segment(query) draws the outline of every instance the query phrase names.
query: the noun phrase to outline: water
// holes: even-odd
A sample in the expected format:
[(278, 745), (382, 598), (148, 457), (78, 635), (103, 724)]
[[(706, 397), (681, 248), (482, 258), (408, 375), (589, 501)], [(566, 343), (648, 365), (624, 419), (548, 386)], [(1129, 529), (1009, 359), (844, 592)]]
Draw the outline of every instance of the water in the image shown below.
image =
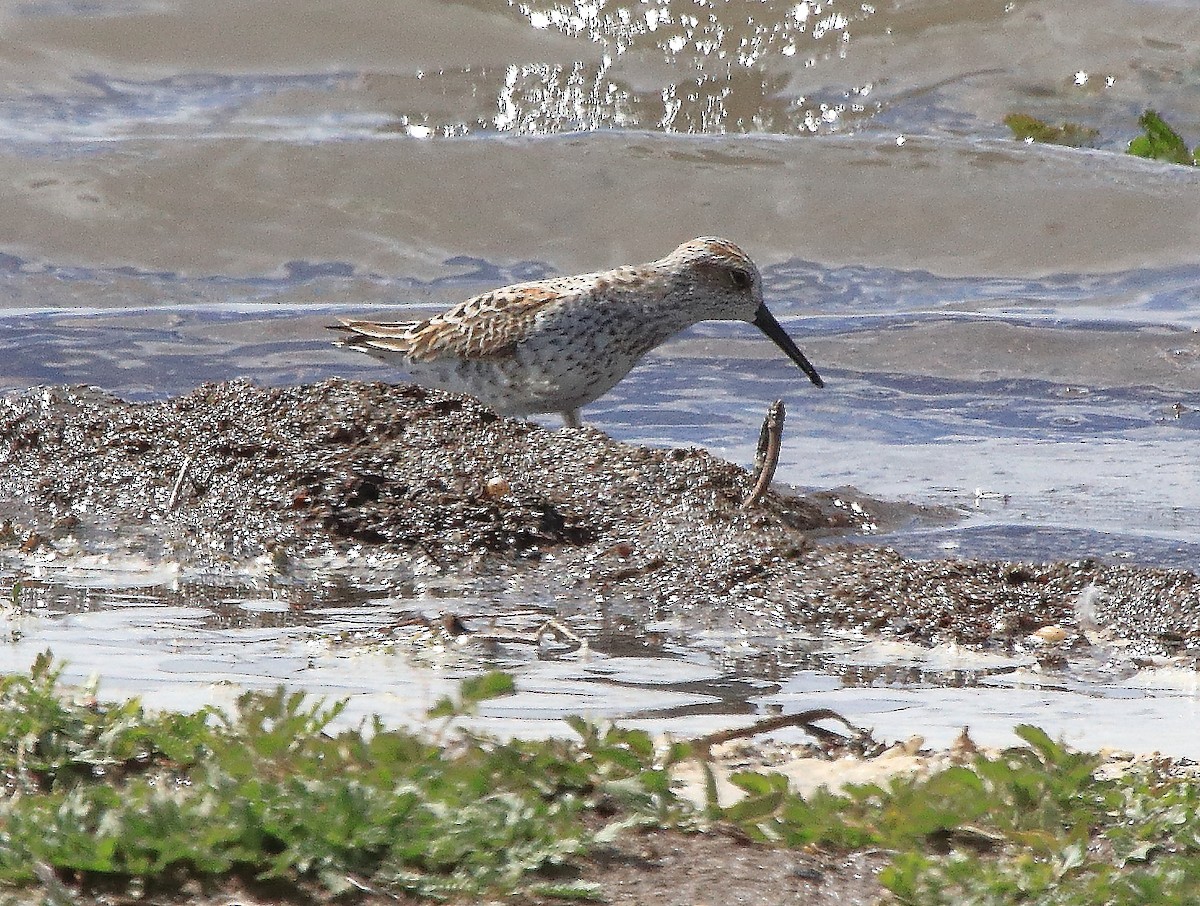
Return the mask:
[[(583, 417), (620, 439), (659, 445), (699, 445), (748, 464), (766, 404), (782, 395), (790, 408), (779, 481), (809, 489), (851, 485), (871, 495), (958, 510), (958, 522), (899, 526), (874, 539), (919, 557), (1101, 558), (1192, 570), (1200, 552), (1200, 497), (1192, 469), (1200, 411), (1200, 175), (1121, 154), (1143, 108), (1156, 107), (1194, 144), (1200, 142), (1199, 15), (1186, 4), (1106, 0), (1083, 14), (1063, 0), (883, 6), (843, 3), (554, 3), (180, 4), (0, 3), (0, 388), (87, 382), (132, 399), (156, 399), (234, 375), (285, 384), (330, 376), (393, 379), (385, 366), (330, 346), (323, 326), (344, 313), (407, 317), (504, 283), (646, 260), (697, 234), (728, 235), (760, 261), (771, 307), (829, 382), (818, 392), (748, 326), (702, 324), (656, 352)], [(407, 721), (480, 663), (517, 671), (522, 695), (480, 718), (501, 733), (564, 732), (558, 716), (576, 710), (688, 733), (771, 707), (831, 707), (892, 733), (948, 741), (965, 721), (999, 742), (1014, 721), (1037, 719), (1081, 742), (1196, 753), (1193, 686), (1165, 668), (1134, 673), (1096, 663), (1044, 678), (1032, 657), (998, 664), (965, 652), (904, 652), (859, 639), (813, 641), (702, 633), (688, 627), (615, 626), (567, 601), (591, 651), (523, 646), (497, 652), (412, 645), (394, 620), (447, 608), (445, 596), (418, 589), (402, 598), (338, 585), (298, 592), (177, 575), (161, 564), (33, 564), (4, 566), (27, 583), (0, 666), (21, 669), (46, 645), (71, 661), (73, 678), (100, 671), (110, 692), (141, 692), (152, 705), (191, 706), (280, 681), (352, 700), (350, 712)], [(1001, 120), (1014, 110), (1098, 129), (1093, 150), (1012, 143)], [(531, 629), (558, 605), (533, 601), (525, 611), (475, 590), (455, 600), (455, 611)]]

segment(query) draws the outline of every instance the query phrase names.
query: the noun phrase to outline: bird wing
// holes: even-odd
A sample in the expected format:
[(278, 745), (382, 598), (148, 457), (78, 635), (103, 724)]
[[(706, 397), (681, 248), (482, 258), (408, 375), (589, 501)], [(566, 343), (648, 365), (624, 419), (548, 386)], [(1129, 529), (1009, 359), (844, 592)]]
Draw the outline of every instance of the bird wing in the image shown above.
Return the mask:
[(549, 306), (564, 299), (561, 292), (543, 283), (531, 283), (502, 288), (471, 298), (441, 314), (424, 321), (382, 322), (343, 320), (339, 328), (352, 334), (343, 341), (346, 345), (363, 346), (398, 352), (414, 361), (427, 362), (448, 358), (465, 360), (484, 359), (505, 354), (529, 333), (538, 314)]

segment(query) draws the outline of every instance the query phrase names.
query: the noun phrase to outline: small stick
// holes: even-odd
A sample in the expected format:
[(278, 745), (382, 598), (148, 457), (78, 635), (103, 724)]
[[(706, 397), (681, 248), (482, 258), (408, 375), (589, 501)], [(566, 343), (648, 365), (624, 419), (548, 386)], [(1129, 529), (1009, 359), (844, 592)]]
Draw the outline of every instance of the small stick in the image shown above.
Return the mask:
[(553, 617), (545, 621), (531, 633), (485, 630), (476, 634), (476, 638), (483, 641), (500, 644), (524, 644), (536, 646), (540, 644), (543, 635), (551, 631), (555, 633), (561, 638), (573, 643), (580, 649), (586, 650), (588, 646), (587, 640), (581, 637)]
[(690, 740), (691, 753), (700, 763), (704, 775), (706, 811), (710, 817), (717, 818), (721, 813), (715, 772), (712, 767), (712, 747), (741, 738), (747, 738), (791, 726), (799, 726), (809, 734), (824, 742), (844, 742), (848, 739), (833, 731), (814, 725), (817, 720), (837, 720), (853, 732), (859, 741), (871, 741), (871, 732), (854, 726), (844, 717), (831, 709), (819, 708), (793, 714), (781, 715), (760, 720), (748, 726), (715, 732)]
[(465, 626), (457, 615), (451, 612), (445, 612), (435, 621), (419, 615), (400, 621), (397, 625), (417, 625), (432, 628), (437, 627), (453, 638), (470, 635), (475, 641), (496, 644), (521, 644), (535, 646), (540, 645), (543, 635), (552, 631), (561, 638), (574, 643), (578, 649), (587, 650), (588, 641), (574, 632), (556, 619), (550, 618), (545, 621), (532, 632), (525, 632), (489, 629), (471, 630)]
[(771, 484), (777, 467), (780, 453), (785, 416), (785, 408), (782, 399), (775, 401), (769, 408), (761, 430), (756, 458), (756, 473), (754, 487), (741, 505), (743, 510), (750, 509), (757, 505)]
[(187, 477), (194, 459), (194, 455), (188, 455), (181, 466), (170, 496), (167, 505), (167, 511), (173, 511), (177, 507), (180, 498), (183, 485)]
[(766, 718), (748, 726), (716, 732), (691, 740), (693, 746), (704, 749), (740, 738), (746, 738), (791, 726), (798, 726), (810, 734), (821, 739), (843, 738), (830, 731), (813, 725), (816, 720), (836, 720), (860, 737), (866, 736), (866, 732), (851, 723), (841, 715), (831, 709), (819, 708), (796, 713)]

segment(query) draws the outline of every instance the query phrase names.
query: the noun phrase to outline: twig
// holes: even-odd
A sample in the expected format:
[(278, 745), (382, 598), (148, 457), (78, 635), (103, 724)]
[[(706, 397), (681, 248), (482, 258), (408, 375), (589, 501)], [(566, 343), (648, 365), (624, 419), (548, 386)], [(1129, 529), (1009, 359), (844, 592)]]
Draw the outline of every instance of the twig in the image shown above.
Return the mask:
[(748, 726), (715, 732), (695, 739), (691, 741), (693, 746), (702, 750), (737, 739), (746, 738), (792, 726), (798, 726), (810, 734), (824, 740), (844, 738), (829, 730), (814, 725), (814, 721), (827, 720), (836, 720), (859, 737), (865, 737), (867, 733), (833, 710), (822, 708), (790, 714), (766, 718)]
[(540, 645), (543, 636), (552, 632), (562, 639), (575, 644), (576, 648), (587, 651), (588, 642), (553, 617), (545, 621), (531, 633), (526, 633), (511, 631), (484, 630), (476, 635), (479, 640), (499, 644), (524, 644), (536, 646)]
[(847, 738), (827, 729), (814, 725), (817, 720), (836, 720), (853, 732), (859, 741), (871, 741), (870, 731), (858, 728), (841, 715), (831, 709), (819, 708), (796, 713), (766, 718), (744, 727), (715, 732), (690, 740), (691, 756), (699, 761), (704, 776), (706, 813), (710, 818), (717, 819), (721, 814), (716, 776), (712, 764), (712, 748), (735, 739), (746, 738), (796, 725), (823, 742), (846, 742)]
[(445, 612), (434, 620), (419, 614), (400, 621), (397, 625), (409, 626), (414, 625), (439, 630), (452, 639), (468, 636), (475, 642), (494, 644), (514, 644), (536, 646), (541, 644), (543, 636), (552, 632), (561, 639), (573, 643), (579, 649), (586, 652), (588, 645), (587, 639), (583, 638), (555, 618), (549, 618), (531, 632), (491, 629), (470, 630), (455, 613)]
[(167, 505), (167, 510), (171, 511), (175, 510), (179, 502), (183, 485), (187, 477), (194, 459), (194, 455), (188, 455), (181, 466), (170, 496)]
[(769, 409), (761, 429), (756, 460), (756, 473), (754, 487), (741, 505), (743, 510), (752, 508), (757, 505), (771, 484), (778, 464), (785, 418), (785, 408), (782, 399), (775, 401)]

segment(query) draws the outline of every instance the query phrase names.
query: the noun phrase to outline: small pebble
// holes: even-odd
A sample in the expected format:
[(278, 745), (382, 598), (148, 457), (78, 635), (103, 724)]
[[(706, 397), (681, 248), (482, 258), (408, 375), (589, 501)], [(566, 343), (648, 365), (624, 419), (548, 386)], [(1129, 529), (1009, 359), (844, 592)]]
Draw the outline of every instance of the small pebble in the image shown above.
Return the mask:
[(1065, 628), (1056, 624), (1051, 624), (1035, 631), (1031, 634), (1033, 639), (1044, 644), (1056, 644), (1061, 642), (1068, 638), (1069, 634)]
[(486, 480), (485, 485), (485, 492), (488, 497), (495, 499), (502, 498), (510, 493), (511, 487), (507, 479), (500, 475), (493, 475)]

